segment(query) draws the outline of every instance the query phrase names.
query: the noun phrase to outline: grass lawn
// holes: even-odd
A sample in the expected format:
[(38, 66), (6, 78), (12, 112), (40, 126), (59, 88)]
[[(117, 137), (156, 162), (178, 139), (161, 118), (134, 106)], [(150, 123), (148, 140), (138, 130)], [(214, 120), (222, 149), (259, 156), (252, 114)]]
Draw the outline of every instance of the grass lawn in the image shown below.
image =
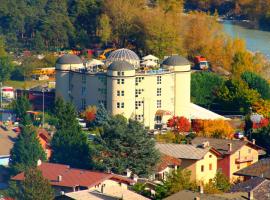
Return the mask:
[(8, 86), (13, 87), (17, 89), (29, 89), (33, 87), (35, 87), (41, 85), (42, 85), (49, 82), (48, 80), (44, 81), (33, 80), (21, 81), (8, 80), (3, 83), (3, 86)]

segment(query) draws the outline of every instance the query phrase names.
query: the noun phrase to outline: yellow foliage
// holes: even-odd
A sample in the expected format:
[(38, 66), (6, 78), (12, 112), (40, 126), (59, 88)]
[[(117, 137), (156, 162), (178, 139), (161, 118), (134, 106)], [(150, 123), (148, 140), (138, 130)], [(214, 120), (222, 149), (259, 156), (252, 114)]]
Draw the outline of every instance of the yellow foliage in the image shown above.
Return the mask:
[(256, 113), (260, 114), (267, 118), (270, 117), (270, 101), (268, 100), (259, 99), (259, 100), (254, 103), (253, 103), (252, 107), (252, 111)]
[(235, 131), (232, 127), (228, 121), (222, 120), (194, 120), (192, 123), (192, 127), (198, 136), (209, 137), (228, 138), (232, 138)]

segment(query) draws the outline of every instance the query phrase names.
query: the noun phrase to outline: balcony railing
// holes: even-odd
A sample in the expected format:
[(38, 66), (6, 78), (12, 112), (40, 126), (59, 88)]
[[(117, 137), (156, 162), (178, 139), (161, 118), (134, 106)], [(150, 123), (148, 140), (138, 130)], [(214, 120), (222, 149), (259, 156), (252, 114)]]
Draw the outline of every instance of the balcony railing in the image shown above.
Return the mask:
[(242, 156), (244, 157), (240, 157), (235, 160), (236, 163), (252, 162), (253, 160), (253, 156)]

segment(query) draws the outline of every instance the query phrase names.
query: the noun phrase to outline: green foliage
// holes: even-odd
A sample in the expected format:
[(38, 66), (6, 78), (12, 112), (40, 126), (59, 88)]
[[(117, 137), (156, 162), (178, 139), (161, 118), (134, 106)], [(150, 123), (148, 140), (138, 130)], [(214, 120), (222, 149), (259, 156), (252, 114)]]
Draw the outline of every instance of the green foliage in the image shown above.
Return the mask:
[(138, 122), (131, 120), (127, 121), (123, 116), (118, 115), (111, 118), (108, 123), (104, 128), (104, 132), (102, 132), (95, 142), (96, 145), (99, 145), (100, 150), (99, 161), (104, 169), (110, 170), (115, 173), (124, 174), (126, 171), (126, 169), (130, 169), (134, 173), (141, 176), (146, 176), (152, 173), (156, 164), (159, 159), (159, 155), (155, 147), (155, 141), (148, 136), (142, 125)]
[(42, 161), (46, 160), (46, 156), (38, 139), (35, 130), (30, 126), (24, 126), (26, 127), (22, 127), (22, 130), (17, 139), (11, 151), (11, 157), (10, 155), (11, 163), (11, 167), (13, 172), (16, 173), (23, 171), (24, 171), (29, 168), (37, 166), (37, 162), (39, 159), (44, 160)]
[(140, 194), (146, 197), (151, 198), (151, 192), (150, 190), (146, 190), (146, 187), (144, 183), (136, 183), (133, 187), (132, 185), (132, 190), (136, 191), (135, 192)]
[(110, 117), (108, 113), (103, 104), (100, 104), (98, 108), (97, 107), (97, 111), (96, 114), (95, 119), (91, 124), (92, 126), (97, 127), (102, 127), (108, 125), (108, 121), (110, 120)]
[(105, 43), (106, 45), (109, 40), (111, 36), (111, 30), (110, 21), (109, 17), (105, 14), (102, 14), (99, 20), (99, 29), (98, 31), (100, 36), (101, 42)]
[(252, 89), (257, 90), (259, 94), (260, 94), (263, 99), (270, 99), (270, 88), (268, 83), (267, 80), (266, 80), (260, 76), (254, 73), (250, 72), (244, 72), (241, 76), (241, 77), (248, 85), (250, 89)]
[(10, 78), (12, 70), (13, 70), (13, 65), (10, 58), (7, 56), (0, 56), (0, 80), (1, 82), (4, 81), (8, 80)]
[(22, 95), (12, 102), (12, 109), (14, 112), (16, 116), (16, 118), (18, 118), (20, 122), (20, 124), (25, 125), (27, 125), (31, 123), (31, 119), (29, 115), (26, 113), (31, 109), (31, 105), (28, 99), (25, 95)]
[(161, 184), (159, 184), (156, 188), (156, 192), (155, 199), (163, 199), (168, 196), (172, 194), (176, 193), (182, 190), (189, 190), (193, 188), (194, 188), (194, 183), (190, 181), (191, 173), (190, 171), (186, 170), (179, 169), (174, 171), (173, 171), (169, 174), (167, 174), (166, 180), (163, 180)]
[(77, 118), (77, 113), (75, 107), (70, 103), (65, 103), (63, 99), (61, 98), (57, 98), (56, 100), (54, 110), (53, 108), (52, 113), (57, 120), (56, 127), (56, 129), (61, 130), (73, 130), (78, 132), (80, 129)]
[(219, 87), (221, 85), (224, 83), (224, 79), (216, 74), (209, 72), (199, 72), (195, 73), (192, 73), (191, 78), (191, 98), (193, 103), (209, 108), (213, 102), (215, 97), (214, 95), (216, 91)]
[(256, 140), (256, 144), (266, 149), (267, 153), (270, 154), (270, 126), (268, 125), (269, 126), (265, 127), (259, 129), (251, 134), (251, 138)]
[(219, 170), (216, 174), (214, 179), (213, 180), (214, 184), (215, 182), (215, 186), (219, 191), (226, 192), (230, 190), (231, 186), (229, 179), (220, 171)]
[(250, 112), (250, 109), (253, 103), (257, 102), (260, 98), (260, 96), (257, 91), (249, 89), (247, 85), (243, 81), (234, 79), (230, 79), (225, 82), (218, 90), (215, 95), (216, 95), (216, 97), (214, 103), (213, 108), (224, 112), (225, 113), (231, 113), (235, 114), (239, 113), (243, 113), (245, 114)]
[(31, 168), (33, 169), (30, 169), (26, 170), (25, 175), (25, 179), (26, 180), (22, 181), (20, 194), (19, 198), (22, 200), (53, 200), (54, 198), (54, 192), (50, 185), (49, 181), (47, 180), (43, 177), (41, 172), (37, 169)]
[(88, 141), (87, 139), (87, 135), (82, 132), (80, 127), (76, 118), (77, 116), (75, 108), (71, 103), (66, 103), (61, 99), (57, 99), (55, 104), (55, 108), (53, 112), (56, 119), (56, 125), (57, 131), (53, 137), (51, 144), (52, 151), (53, 151), (51, 159), (54, 162), (58, 163), (67, 164), (73, 167), (80, 168), (91, 168), (91, 154)]
[(169, 131), (164, 134), (159, 134), (155, 136), (156, 141), (162, 143), (178, 143), (176, 144), (182, 143), (186, 143), (187, 141), (185, 136), (178, 133), (174, 133), (174, 132)]

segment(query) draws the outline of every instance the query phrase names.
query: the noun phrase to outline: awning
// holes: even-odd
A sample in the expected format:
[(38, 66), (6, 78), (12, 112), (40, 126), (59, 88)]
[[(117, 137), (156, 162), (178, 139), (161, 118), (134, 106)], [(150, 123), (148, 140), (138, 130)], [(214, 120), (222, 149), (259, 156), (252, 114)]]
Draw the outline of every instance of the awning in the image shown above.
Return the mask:
[(160, 59), (152, 55), (148, 55), (144, 57), (141, 59), (145, 61), (148, 60), (157, 61)]
[(171, 115), (173, 114), (169, 111), (163, 110), (157, 110), (155, 115), (158, 116)]

